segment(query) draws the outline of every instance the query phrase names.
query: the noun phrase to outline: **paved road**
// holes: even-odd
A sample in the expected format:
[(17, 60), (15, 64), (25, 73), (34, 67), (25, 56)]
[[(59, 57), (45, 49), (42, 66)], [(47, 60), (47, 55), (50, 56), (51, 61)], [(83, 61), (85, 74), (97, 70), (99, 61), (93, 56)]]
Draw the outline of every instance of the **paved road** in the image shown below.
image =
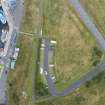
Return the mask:
[(88, 29), (89, 29), (92, 34), (91, 35), (95, 38), (97, 42), (100, 46), (101, 49), (103, 49), (101, 50), (105, 52), (105, 41), (101, 34), (96, 27), (92, 20), (88, 15), (85, 10), (80, 3), (79, 0), (69, 0), (69, 3), (73, 6), (75, 10), (79, 15), (81, 19), (84, 23)]
[(23, 10), (24, 6), (24, 0), (16, 0), (16, 6), (17, 10), (16, 8), (15, 19), (15, 26), (17, 30), (18, 33), (20, 26), (22, 18), (24, 14), (23, 15), (24, 11), (24, 8)]
[[(45, 47), (44, 50), (44, 74), (48, 83), (48, 88), (50, 92), (53, 96), (56, 96), (57, 94), (55, 87), (55, 84), (53, 82), (49, 73), (49, 64), (48, 60), (49, 46), (49, 40), (45, 39), (44, 42)], [(47, 71), (47, 76), (46, 74)]]
[[(49, 93), (50, 91), (51, 95), (56, 96), (63, 96), (68, 94), (72, 92), (77, 88), (81, 86), (80, 85), (84, 83), (89, 80), (90, 80), (94, 77), (101, 72), (105, 70), (105, 61), (104, 61), (101, 63), (97, 65), (97, 66), (90, 70), (90, 72), (89, 72), (85, 75), (84, 75), (78, 80), (73, 83), (62, 91), (60, 92), (56, 90), (56, 87), (49, 73), (49, 65), (48, 60), (49, 46), (49, 40), (45, 39), (44, 42), (45, 47), (44, 48), (44, 74), (46, 78), (48, 85)], [(46, 73), (47, 71), (47, 75)]]
[[(104, 71), (105, 69), (105, 61), (98, 65), (88, 73), (82, 77), (78, 80), (76, 81), (68, 87), (61, 92), (58, 92), (55, 87), (55, 84), (53, 82), (51, 77), (49, 73), (49, 65), (48, 61), (49, 45), (49, 40), (46, 39), (44, 43), (45, 44), (44, 55), (44, 73), (48, 83), (48, 88), (50, 92), (53, 96), (63, 96), (69, 93), (70, 93), (77, 88), (82, 84), (88, 80), (92, 79), (95, 76), (100, 72)], [(88, 15), (84, 10), (78, 1), (79, 0), (69, 0), (72, 5), (73, 5), (83, 21), (88, 28), (91, 32), (94, 37), (101, 47), (104, 52), (105, 50), (105, 42), (103, 38), (100, 33), (92, 22)], [(2, 92), (0, 96), (1, 97), (2, 97), (2, 99), (6, 99), (3, 97), (2, 96), (5, 96), (5, 90), (6, 90), (5, 88), (6, 84), (7, 76), (5, 72), (7, 70), (8, 72), (8, 66), (9, 68), (8, 64), (10, 63), (9, 59), (4, 62), (8, 65), (6, 65), (1, 77), (0, 84), (0, 89)], [(19, 26), (21, 25), (17, 22), (20, 21), (20, 18), (15, 20), (16, 29), (18, 29), (18, 25)], [(8, 54), (7, 58), (10, 57), (11, 53), (12, 50), (10, 50), (12, 49), (8, 50)], [(22, 14), (18, 15), (21, 17)], [(17, 14), (19, 13), (17, 9)], [(13, 45), (15, 45), (14, 43)], [(47, 75), (46, 73), (47, 71)], [(18, 8), (19, 10), (19, 7)]]
[(7, 57), (9, 55), (8, 51), (10, 47), (10, 43), (12, 35), (14, 22), (13, 21), (13, 17), (12, 17), (10, 12), (9, 12), (7, 7), (6, 9), (6, 5), (5, 7), (6, 4), (5, 1), (1, 0), (2, 7), (6, 16), (9, 27), (8, 40), (7, 44), (6, 42), (6, 46), (5, 51), (6, 49), (5, 54), (7, 56), (1, 59), (4, 63), (5, 67), (4, 65), (3, 71), (0, 78), (0, 105), (2, 103), (6, 104), (7, 100), (6, 95), (6, 86), (7, 76), (6, 71), (10, 70), (9, 69), (10, 58), (9, 60)]
[[(48, 83), (48, 88), (50, 93), (54, 96), (63, 96), (68, 94), (72, 92), (82, 84), (89, 80), (90, 80), (95, 76), (101, 72), (105, 70), (105, 61), (104, 61), (100, 64), (99, 64), (89, 72), (85, 75), (80, 78), (80, 79), (76, 81), (68, 87), (64, 89), (64, 90), (60, 92), (56, 90), (55, 84), (53, 82), (51, 77), (49, 73), (49, 65), (48, 61), (49, 45), (49, 40), (45, 39), (44, 45), (45, 43), (44, 54), (44, 74)], [(105, 53), (105, 41), (101, 34), (96, 27), (89, 16), (88, 15), (84, 9), (81, 5), (79, 1), (77, 0), (69, 0), (70, 4), (72, 4), (72, 5), (75, 9), (76, 11), (79, 15), (81, 19), (84, 23), (86, 26), (90, 31), (96, 40), (100, 46), (103, 52), (104, 51)]]
[[(6, 86), (7, 76), (6, 71), (10, 70), (9, 69), (9, 66), (10, 60), (6, 61), (8, 60), (4, 61), (6, 64), (3, 70), (0, 80), (0, 104), (4, 103), (7, 103), (6, 90)], [(5, 105), (6, 105), (7, 104), (5, 104)]]
[[(8, 44), (7, 44), (7, 55), (5, 57), (1, 59), (4, 63), (5, 65), (3, 69), (3, 71), (0, 78), (0, 104), (4, 104), (4, 105), (7, 105), (6, 89), (7, 89), (6, 87), (7, 87), (6, 85), (8, 84), (5, 83), (7, 82), (7, 76), (8, 76), (8, 73), (6, 73), (6, 71), (9, 72), (9, 65), (11, 61), (10, 58), (12, 56), (13, 53), (15, 48), (15, 45), (16, 45), (16, 37), (17, 37), (17, 34), (18, 32), (17, 31), (19, 30), (19, 27), (20, 27), (20, 22), (21, 22), (22, 15), (19, 15), (19, 11), (20, 11), (20, 14), (22, 14), (23, 11), (21, 9), (23, 9), (23, 7), (21, 9), (19, 9), (19, 11), (18, 11), (18, 16), (17, 15), (15, 15), (16, 17), (13, 17), (13, 15), (12, 12), (9, 10), (9, 8), (6, 6), (6, 0), (1, 0), (2, 7), (4, 11), (9, 25), (9, 34), (8, 35), (10, 36), (8, 37), (9, 39), (8, 39)], [(23, 0), (16, 0), (16, 1), (20, 1), (21, 6), (23, 4), (23, 2), (21, 2), (21, 1), (23, 1)], [(21, 16), (21, 17), (19, 17), (19, 19), (17, 19), (17, 22), (15, 21), (17, 17), (19, 16)], [(16, 8), (16, 11), (17, 11), (17, 9), (19, 8), (19, 6), (17, 6), (18, 8)], [(17, 23), (19, 23), (17, 24)], [(19, 4), (19, 3), (18, 3)]]

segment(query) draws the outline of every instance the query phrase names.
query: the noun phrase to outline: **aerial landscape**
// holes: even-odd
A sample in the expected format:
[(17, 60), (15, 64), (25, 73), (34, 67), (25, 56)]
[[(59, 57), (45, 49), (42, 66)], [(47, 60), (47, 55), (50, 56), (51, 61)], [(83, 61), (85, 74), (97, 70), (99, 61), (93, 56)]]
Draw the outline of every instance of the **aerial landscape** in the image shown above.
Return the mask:
[(105, 105), (105, 0), (0, 0), (0, 105)]

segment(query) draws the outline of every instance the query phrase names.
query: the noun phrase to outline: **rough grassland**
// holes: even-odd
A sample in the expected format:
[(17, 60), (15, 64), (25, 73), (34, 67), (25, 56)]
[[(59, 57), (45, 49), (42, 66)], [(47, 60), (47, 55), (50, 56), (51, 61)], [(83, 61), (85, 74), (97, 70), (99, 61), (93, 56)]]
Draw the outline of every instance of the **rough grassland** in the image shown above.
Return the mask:
[(102, 57), (101, 55), (97, 58), (94, 49), (98, 50), (100, 52), (95, 41), (89, 32), (80, 20), (78, 16), (75, 13), (73, 9), (70, 5), (68, 5), (67, 1), (63, 0), (44, 0), (43, 5), (43, 34), (50, 38), (55, 39), (57, 42), (56, 50), (55, 55), (55, 67), (57, 82), (57, 87), (62, 88), (65, 86), (65, 87), (69, 84), (75, 80), (79, 79), (84, 73), (88, 72), (88, 71), (94, 64), (95, 60), (97, 61), (98, 58), (98, 60)]
[(80, 1), (88, 13), (91, 17), (98, 28), (105, 38), (105, 0), (80, 0)]
[(42, 100), (36, 103), (36, 105), (105, 105), (105, 89), (104, 91), (105, 83), (104, 85), (105, 81), (105, 72), (101, 74), (96, 77), (90, 82), (88, 83), (90, 83), (90, 87), (83, 86), (82, 85), (80, 89), (74, 90), (76, 91), (71, 94), (67, 96), (63, 97), (54, 98), (54, 97), (44, 100)]
[[(17, 42), (17, 47), (21, 48), (20, 49), (19, 56), (16, 65), (16, 69), (12, 71), (10, 71), (8, 79), (8, 87), (9, 105), (32, 105), (34, 101), (35, 89), (34, 91), (35, 83), (35, 71), (36, 67), (37, 51), (39, 40), (34, 38), (35, 37), (21, 35), (21, 36), (18, 37)], [(36, 0), (25, 0), (25, 11), (22, 23), (21, 30), (21, 31), (26, 32), (39, 32), (40, 28), (40, 20), (38, 12), (38, 1)]]
[(41, 5), (39, 1), (37, 0), (24, 0), (25, 4), (24, 8), (25, 6), (24, 12), (25, 12), (22, 23), (23, 25), (21, 27), (21, 31), (30, 32), (35, 33), (33, 32), (38, 33), (40, 32), (41, 24), (41, 18), (40, 7)]
[(26, 37), (19, 37), (17, 43), (18, 43), (17, 45), (20, 49), (20, 51), (18, 59), (16, 65), (16, 69), (12, 71), (11, 69), (8, 82), (9, 84), (9, 88), (8, 92), (9, 96), (9, 105), (16, 105), (20, 104), (25, 105), (31, 105), (33, 102), (33, 97), (35, 92), (34, 89), (34, 81), (36, 61), (35, 60), (37, 57), (37, 52), (36, 54), (38, 40), (37, 40), (33, 38), (28, 37), (24, 36)]
[[(105, 72), (104, 72), (102, 73), (97, 76), (92, 80), (86, 83), (85, 85), (81, 86), (81, 87), (71, 94), (67, 96), (59, 98), (54, 98), (54, 97), (47, 99), (45, 100), (47, 101), (41, 100), (35, 105), (105, 105)], [(84, 6), (90, 15), (93, 19), (98, 28), (103, 33), (105, 33), (104, 31), (105, 25), (104, 23), (105, 19), (105, 15), (104, 17), (105, 13), (105, 0), (80, 0), (84, 5)]]

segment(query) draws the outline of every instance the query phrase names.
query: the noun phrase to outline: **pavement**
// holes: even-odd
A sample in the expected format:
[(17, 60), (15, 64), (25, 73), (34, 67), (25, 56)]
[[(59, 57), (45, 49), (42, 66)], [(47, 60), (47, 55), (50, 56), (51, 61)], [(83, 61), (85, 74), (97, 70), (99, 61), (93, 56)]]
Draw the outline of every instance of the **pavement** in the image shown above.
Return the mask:
[[(7, 77), (8, 77), (8, 73), (10, 68), (9, 67), (10, 67), (9, 65), (10, 65), (11, 59), (10, 59), (13, 53), (14, 53), (14, 50), (16, 45), (16, 37), (17, 37), (17, 34), (19, 30), (20, 24), (22, 18), (22, 12), (24, 11), (20, 9), (23, 9), (23, 5), (22, 8), (19, 9), (19, 7), (21, 5), (23, 4), (23, 0), (15, 0), (18, 1), (18, 4), (19, 6), (17, 6), (16, 11), (17, 11), (17, 9), (19, 9), (18, 11), (18, 14), (17, 15), (15, 15), (15, 18), (10, 10), (8, 7), (6, 3), (6, 0), (1, 0), (2, 8), (3, 8), (5, 14), (7, 19), (7, 21), (9, 25), (8, 42), (6, 48), (7, 52), (6, 52), (6, 56), (1, 58), (0, 60), (2, 60), (2, 62), (4, 62), (4, 67), (3, 69), (1, 75), (0, 75), (1, 77), (0, 77), (0, 104), (2, 104), (2, 105), (7, 105), (7, 101), (8, 99), (7, 100), (6, 91), (7, 91)], [(20, 19), (17, 19), (17, 17)], [(19, 18), (18, 16), (20, 16)], [(16, 21), (16, 19), (18, 20)], [(19, 3), (21, 3), (19, 4)], [(19, 14), (19, 13), (21, 13)], [(22, 1), (22, 2), (21, 1)], [(20, 12), (19, 11), (20, 11)]]
[(23, 10), (24, 6), (24, 0), (16, 0), (16, 5), (17, 7), (15, 15), (15, 20), (14, 18), (15, 22), (15, 27), (18, 33), (21, 23), (22, 19), (22, 18), (24, 14), (23, 15), (24, 11), (24, 8)]

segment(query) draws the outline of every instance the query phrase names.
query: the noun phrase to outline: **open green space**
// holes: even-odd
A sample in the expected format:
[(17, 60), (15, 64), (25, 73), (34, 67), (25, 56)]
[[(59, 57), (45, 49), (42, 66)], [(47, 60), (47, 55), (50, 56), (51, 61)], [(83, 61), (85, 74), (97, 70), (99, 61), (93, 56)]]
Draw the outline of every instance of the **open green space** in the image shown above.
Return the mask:
[[(48, 86), (46, 78), (43, 70), (44, 68), (43, 69), (44, 65), (44, 43), (43, 45), (44, 39), (43, 39), (41, 40), (40, 41), (38, 53), (38, 63), (35, 78), (36, 76), (35, 81), (36, 79), (35, 84), (36, 82), (35, 88), (36, 98), (39, 99), (40, 98), (49, 96), (48, 90)], [(49, 52), (48, 56), (49, 58), (48, 62), (49, 60), (49, 72), (51, 76), (52, 77), (54, 82), (55, 82), (55, 73), (54, 62), (54, 58), (53, 60), (54, 56), (54, 44), (53, 47), (51, 43), (50, 45)]]
[(71, 94), (67, 96), (63, 97), (50, 97), (46, 99), (41, 99), (43, 100), (36, 101), (36, 105), (105, 105), (105, 89), (104, 91), (105, 85), (105, 72), (101, 73), (90, 81), (81, 86), (79, 89), (77, 89)]
[(103, 35), (105, 38), (105, 0), (79, 0), (85, 9), (88, 13), (89, 15), (92, 19), (99, 30)]
[[(16, 63), (16, 67), (15, 70), (10, 70), (8, 78), (8, 104), (11, 105), (32, 105), (34, 103), (35, 87), (35, 72), (37, 63), (38, 47), (39, 43), (39, 39), (34, 38), (34, 37), (22, 35), (21, 35), (17, 37), (17, 47), (21, 48), (20, 49), (18, 58)], [(24, 2), (25, 9), (24, 7), (24, 14), (21, 27), (21, 31), (26, 32), (33, 32), (31, 33), (38, 32), (39, 34), (41, 25), (40, 21), (39, 6), (39, 2), (38, 0), (34, 0), (28, 1), (30, 0), (24, 0), (25, 4)]]
[(35, 75), (35, 96), (37, 99), (42, 97), (47, 96), (49, 95), (48, 90), (49, 89), (45, 87), (49, 87), (47, 85), (47, 81), (43, 72), (44, 61), (43, 63), (44, 59), (44, 48), (41, 47), (42, 41), (43, 40), (40, 40), (38, 52), (38, 63)]
[(58, 89), (62, 89), (66, 87), (71, 83), (76, 80), (77, 80), (83, 75), (86, 73), (93, 67), (102, 60), (103, 53), (100, 50), (96, 42), (92, 36), (91, 35), (89, 31), (84, 25), (81, 20), (75, 12), (73, 8), (69, 5), (67, 1), (63, 0), (44, 0), (43, 3), (43, 35), (44, 35), (49, 38), (53, 39), (57, 41), (57, 43), (55, 51), (54, 63), (55, 67), (56, 77), (57, 80), (56, 85)]
[[(57, 0), (49, 1), (51, 0), (46, 0), (46, 2), (44, 2), (45, 7), (44, 8), (45, 13), (44, 14), (43, 30), (44, 34), (50, 37), (52, 37), (58, 41), (56, 49), (57, 51), (55, 54), (59, 55), (57, 56), (55, 55), (56, 59), (55, 57), (56, 66), (59, 66), (59, 63), (60, 62), (64, 61), (62, 64), (63, 69), (63, 71), (61, 67), (60, 70), (56, 69), (57, 71), (56, 75), (60, 75), (61, 70), (62, 72), (62, 78), (59, 79), (64, 79), (63, 75), (67, 75), (76, 77), (76, 73), (82, 72), (80, 64), (83, 68), (84, 67), (86, 63), (86, 69), (89, 67), (89, 68), (96, 65), (99, 61), (100, 63), (100, 57), (102, 60), (102, 54), (98, 47), (97, 47), (96, 43), (93, 39), (88, 31), (81, 22), (80, 20), (71, 7), (68, 8), (68, 5), (65, 0)], [(43, 99), (36, 101), (36, 105), (105, 105), (105, 72), (102, 72), (91, 80), (87, 82), (79, 88), (74, 91), (73, 93), (68, 95), (69, 96), (61, 97), (50, 97), (46, 99)], [(92, 13), (91, 12), (96, 15), (94, 16), (91, 14), (90, 14), (96, 23), (96, 25), (99, 29), (100, 31), (104, 33), (105, 32), (101, 30), (103, 29), (104, 31), (104, 9), (101, 8), (105, 8), (105, 0), (80, 0), (84, 5), (84, 7), (88, 7), (87, 11), (91, 11), (88, 13)], [(65, 66), (66, 67), (74, 71), (77, 69), (72, 68), (71, 64), (72, 64), (78, 61), (78, 65), (75, 65), (76, 68), (78, 68), (78, 71), (76, 71), (75, 75), (70, 75), (70, 74), (72, 71), (69, 70), (67, 73)], [(60, 56), (59, 61), (58, 63), (57, 61), (57, 57), (64, 51), (65, 51), (66, 55), (64, 55)], [(75, 46), (74, 48), (77, 48), (77, 50), (73, 50), (73, 47), (72, 48), (73, 52), (71, 54), (70, 50), (72, 45)], [(62, 25), (63, 28), (61, 28), (61, 25), (60, 25), (62, 21), (64, 21)], [(99, 21), (102, 26), (99, 27)], [(67, 37), (69, 41), (69, 43), (67, 43), (67, 38), (66, 40)], [(81, 52), (79, 53), (80, 50), (78, 50), (79, 47), (81, 50)], [(80, 62), (77, 60), (83, 60), (82, 62)], [(69, 81), (70, 80), (71, 82), (71, 78), (67, 80)], [(64, 39), (66, 42), (64, 43), (63, 44)], [(65, 56), (67, 57), (65, 62), (65, 60)], [(69, 63), (69, 66), (67, 66), (67, 63)], [(66, 13), (67, 9), (69, 11)], [(70, 35), (71, 37), (71, 39), (69, 39)], [(74, 45), (76, 44), (79, 46), (76, 46)], [(74, 60), (74, 58), (77, 58), (77, 59)], [(85, 74), (88, 71), (86, 70)], [(64, 9), (64, 5), (65, 3), (65, 7)], [(64, 38), (61, 39), (61, 36), (62, 37)], [(65, 50), (66, 48), (67, 46), (67, 50)], [(71, 55), (71, 59), (69, 58)], [(69, 17), (69, 19), (66, 18)], [(84, 60), (86, 61), (84, 62), (83, 62)], [(62, 17), (63, 14), (63, 19)], [(60, 46), (62, 45), (63, 47)], [(81, 46), (78, 45), (83, 45)], [(88, 46), (89, 48), (86, 47)], [(59, 50), (57, 50), (58, 49), (59, 47)], [(66, 29), (65, 27), (66, 25)], [(63, 36), (62, 34), (63, 32)], [(77, 36), (78, 34), (78, 38)], [(83, 52), (84, 50), (84, 54)]]
[(36, 64), (37, 54), (38, 40), (34, 38), (23, 36), (22, 37), (18, 37), (17, 43), (17, 47), (21, 48), (20, 49), (20, 50), (17, 62), (16, 61), (16, 66), (15, 70), (11, 70), (9, 73), (8, 82), (8, 87), (9, 105), (20, 105), (18, 104), (27, 105), (31, 105), (33, 102), (33, 98), (35, 94), (35, 87), (34, 89), (35, 83), (35, 74)]
[[(42, 19), (43, 21), (43, 35), (46, 35), (48, 38), (56, 40), (57, 42), (56, 48), (54, 54), (54, 61), (50, 59), (49, 60), (49, 62), (54, 63), (54, 71), (56, 78), (57, 82), (56, 83), (57, 89), (60, 90), (66, 87), (71, 83), (76, 80), (80, 78), (81, 76), (89, 71), (89, 69), (93, 67), (103, 59), (103, 54), (100, 50), (94, 39), (91, 35), (90, 33), (81, 21), (77, 14), (75, 13), (74, 9), (70, 6), (66, 0), (41, 0), (43, 1), (35, 0), (25, 0), (25, 13), (23, 19), (21, 30), (25, 32), (40, 32), (41, 25)], [(19, 56), (16, 64), (16, 68), (13, 72), (12, 69), (9, 74), (8, 81), (8, 87), (9, 105), (32, 105), (35, 100), (36, 104), (34, 105), (104, 105), (105, 101), (105, 93), (104, 89), (105, 77), (105, 73), (100, 74), (92, 80), (87, 82), (78, 89), (77, 89), (71, 94), (67, 96), (63, 97), (47, 97), (44, 99), (34, 100), (35, 86), (36, 83), (38, 92), (42, 92), (42, 93), (46, 92), (46, 90), (42, 90), (43, 88), (42, 83), (41, 85), (34, 82), (42, 82), (42, 78), (46, 78), (44, 77), (39, 75), (39, 68), (37, 68), (38, 64), (39, 64), (38, 59), (40, 53), (39, 52), (39, 46), (40, 42), (39, 40), (32, 37), (26, 36), (20, 36), (17, 40), (17, 45), (20, 49)], [(39, 11), (41, 10), (37, 9), (43, 4), (43, 10), (43, 20), (40, 16)], [(43, 60), (43, 53), (42, 51), (40, 58)], [(51, 58), (52, 58), (52, 52), (50, 52), (49, 58)], [(95, 0), (96, 2), (100, 0)], [(101, 22), (102, 18), (100, 18)], [(97, 20), (97, 24), (98, 26), (98, 22)], [(84, 0), (85, 3), (86, 0)], [(42, 3), (41, 5), (39, 4)], [(37, 79), (38, 81), (35, 80)]]
[(40, 33), (42, 19), (41, 18), (41, 12), (40, 14), (41, 8), (41, 2), (38, 0), (24, 0), (24, 15), (22, 20), (22, 24), (23, 24), (21, 27), (21, 31), (25, 32), (36, 33)]

